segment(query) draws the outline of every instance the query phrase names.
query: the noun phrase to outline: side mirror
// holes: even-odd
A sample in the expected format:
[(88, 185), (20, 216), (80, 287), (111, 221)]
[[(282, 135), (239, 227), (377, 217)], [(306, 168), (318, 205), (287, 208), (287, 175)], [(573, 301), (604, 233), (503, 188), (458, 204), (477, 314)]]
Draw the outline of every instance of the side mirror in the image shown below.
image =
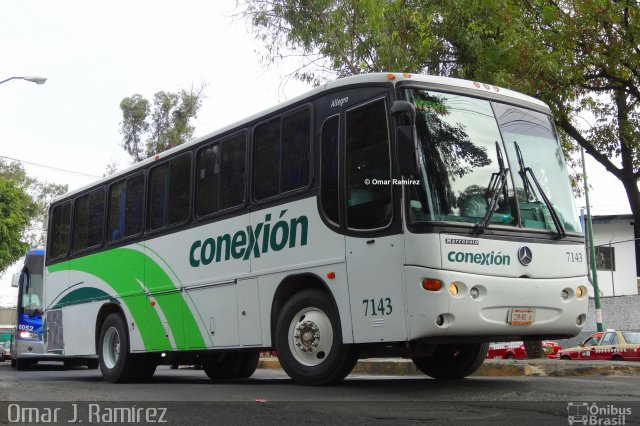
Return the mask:
[[(416, 138), (415, 123), (416, 113), (415, 106), (409, 102), (405, 101), (393, 101), (391, 108), (391, 113), (397, 118), (397, 122), (402, 124), (398, 124), (396, 130), (396, 135), (397, 153), (399, 172), (401, 176), (418, 175), (418, 169), (416, 153)], [(402, 116), (406, 117), (404, 119), (400, 118)]]
[(21, 273), (15, 273), (12, 277), (12, 279), (11, 286), (17, 288), (19, 287), (19, 282)]

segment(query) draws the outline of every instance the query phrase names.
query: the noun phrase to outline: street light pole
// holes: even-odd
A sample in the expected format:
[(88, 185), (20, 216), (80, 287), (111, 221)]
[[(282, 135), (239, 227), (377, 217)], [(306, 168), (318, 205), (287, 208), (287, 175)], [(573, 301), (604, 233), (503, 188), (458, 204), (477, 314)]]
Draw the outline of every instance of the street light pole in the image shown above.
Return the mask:
[(585, 162), (584, 151), (584, 147), (581, 150), (581, 156), (583, 168), (584, 189), (585, 193), (586, 209), (587, 214), (586, 219), (589, 243), (590, 264), (591, 264), (592, 277), (594, 292), (594, 300), (597, 331), (601, 332), (603, 331), (602, 318), (602, 314), (600, 302), (600, 298), (596, 266), (595, 245), (594, 247), (592, 228), (592, 219), (590, 210), (589, 195)]
[(1, 84), (14, 79), (19, 79), (28, 81), (33, 82), (39, 85), (40, 85), (44, 84), (47, 80), (48, 79), (43, 77), (29, 76), (14, 76), (1, 81), (0, 80), (0, 84)]

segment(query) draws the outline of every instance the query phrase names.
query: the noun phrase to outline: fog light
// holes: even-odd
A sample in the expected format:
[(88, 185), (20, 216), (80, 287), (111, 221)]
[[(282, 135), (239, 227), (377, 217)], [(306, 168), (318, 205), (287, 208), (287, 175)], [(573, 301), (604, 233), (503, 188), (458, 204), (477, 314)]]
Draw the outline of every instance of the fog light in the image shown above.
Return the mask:
[(455, 283), (451, 283), (450, 285), (449, 283), (449, 293), (453, 296), (457, 296), (458, 292), (458, 288), (456, 284)]
[(436, 319), (436, 323), (438, 326), (442, 326), (444, 323), (444, 317), (442, 315), (438, 315)]
[(569, 292), (565, 289), (566, 290), (562, 290), (561, 294), (561, 298), (564, 300), (568, 299), (569, 297)]
[(470, 295), (473, 299), (477, 299), (479, 296), (479, 292), (478, 288), (474, 287), (470, 290)]
[(577, 326), (581, 326), (583, 322), (583, 320), (582, 316), (578, 316), (576, 320), (576, 324)]

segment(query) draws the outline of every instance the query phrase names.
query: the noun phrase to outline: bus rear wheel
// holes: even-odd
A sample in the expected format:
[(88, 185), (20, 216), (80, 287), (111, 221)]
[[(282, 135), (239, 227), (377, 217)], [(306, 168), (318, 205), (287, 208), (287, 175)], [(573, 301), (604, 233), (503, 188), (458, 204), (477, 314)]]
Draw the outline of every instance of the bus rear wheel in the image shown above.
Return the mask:
[(223, 355), (221, 360), (219, 357), (213, 357), (203, 363), (203, 368), (208, 377), (213, 380), (226, 379), (240, 379), (247, 378), (253, 375), (258, 366), (260, 351), (250, 351), (248, 352), (228, 352)]
[(138, 364), (133, 354), (129, 354), (129, 343), (126, 325), (123, 317), (115, 312), (107, 316), (107, 317), (102, 325), (98, 341), (99, 345), (98, 352), (100, 365), (100, 369), (105, 380), (114, 383), (131, 381), (139, 378)]
[(242, 358), (240, 353), (230, 352), (223, 353), (221, 360), (219, 357), (213, 357), (207, 360), (203, 363), (203, 368), (208, 377), (213, 380), (219, 380), (232, 379), (236, 378), (242, 366)]
[(474, 373), (484, 361), (489, 347), (489, 343), (476, 343), (474, 344), (442, 344), (438, 346), (433, 354), (427, 357), (416, 357), (412, 359), (417, 368), (425, 374), (436, 379), (461, 379)]
[(352, 346), (342, 344), (341, 328), (336, 310), (328, 297), (324, 292), (317, 290), (305, 290), (294, 295), (285, 303), (276, 321), (274, 341), (280, 362), (284, 370), (292, 379), (301, 384), (308, 385), (321, 385), (339, 382), (350, 373), (357, 361), (357, 353)]

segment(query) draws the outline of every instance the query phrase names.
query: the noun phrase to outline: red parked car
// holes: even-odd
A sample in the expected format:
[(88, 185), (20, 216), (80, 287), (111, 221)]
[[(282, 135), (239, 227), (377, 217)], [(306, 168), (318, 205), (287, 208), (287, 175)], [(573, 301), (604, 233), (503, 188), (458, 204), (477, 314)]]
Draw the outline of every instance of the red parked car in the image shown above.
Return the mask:
[[(513, 342), (509, 342), (491, 343), (487, 354), (486, 359), (526, 359), (527, 355), (523, 341), (515, 341)], [(556, 354), (562, 348), (558, 343), (550, 341), (543, 341), (542, 344), (543, 351), (548, 358), (556, 358)]]
[(595, 333), (581, 344), (579, 346), (558, 351), (556, 358), (566, 360), (611, 360), (640, 361), (640, 332), (628, 331), (618, 331), (609, 329), (605, 332), (599, 332)]

